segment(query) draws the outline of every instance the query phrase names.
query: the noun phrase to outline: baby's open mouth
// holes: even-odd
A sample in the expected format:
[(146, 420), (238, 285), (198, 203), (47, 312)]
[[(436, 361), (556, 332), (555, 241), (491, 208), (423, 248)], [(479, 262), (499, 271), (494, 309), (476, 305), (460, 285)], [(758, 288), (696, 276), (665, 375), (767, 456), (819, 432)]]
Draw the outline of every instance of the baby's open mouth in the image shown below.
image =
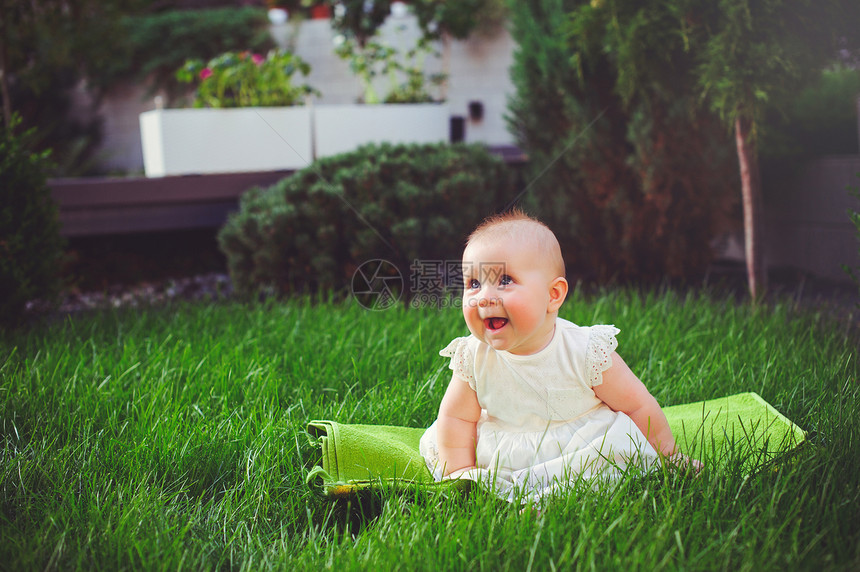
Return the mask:
[(484, 321), (485, 327), (490, 330), (496, 330), (500, 329), (505, 326), (508, 322), (508, 318), (496, 317), (492, 317), (490, 318), (485, 318)]

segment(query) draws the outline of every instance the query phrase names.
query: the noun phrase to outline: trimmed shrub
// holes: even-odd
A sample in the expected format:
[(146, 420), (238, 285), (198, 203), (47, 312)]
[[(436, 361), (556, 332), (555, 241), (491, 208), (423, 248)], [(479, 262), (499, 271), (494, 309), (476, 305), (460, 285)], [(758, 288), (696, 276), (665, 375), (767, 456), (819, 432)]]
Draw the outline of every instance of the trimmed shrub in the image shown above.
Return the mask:
[(321, 160), (270, 187), (253, 189), (242, 196), (239, 212), (232, 214), (218, 236), (219, 244), (226, 257), (236, 291), (247, 295), (262, 291), (280, 293), (340, 290), (348, 285), (357, 267), (368, 260), (383, 259), (395, 265), (405, 281), (409, 279), (413, 261), (460, 260), (466, 235), (484, 217), (503, 208), (515, 193), (515, 178), (505, 163), (488, 153), (483, 146), (459, 144), (395, 145), (365, 145), (355, 151)]
[[(37, 298), (52, 300), (61, 289), (60, 268), (64, 253), (64, 242), (59, 233), (58, 209), (46, 184), (45, 172), (48, 168), (48, 152), (32, 153), (26, 150), (21, 138), (12, 131), (20, 121), (14, 117), (10, 128), (0, 127), (0, 324), (16, 323), (22, 316), (27, 302)], [(32, 130), (25, 133), (23, 139), (32, 135)]]

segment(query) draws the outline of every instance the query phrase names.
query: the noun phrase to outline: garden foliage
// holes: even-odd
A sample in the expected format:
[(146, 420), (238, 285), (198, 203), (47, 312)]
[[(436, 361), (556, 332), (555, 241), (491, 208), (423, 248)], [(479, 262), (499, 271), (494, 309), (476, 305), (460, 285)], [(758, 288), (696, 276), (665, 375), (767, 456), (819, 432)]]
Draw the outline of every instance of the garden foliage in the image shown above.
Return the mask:
[(88, 174), (88, 160), (96, 146), (100, 130), (98, 121), (81, 112), (73, 113), (76, 90), (80, 89), (81, 79), (87, 78), (89, 86), (102, 85), (100, 80), (112, 67), (116, 53), (104, 47), (116, 45), (124, 37), (117, 24), (123, 9), (133, 10), (139, 0), (33, 0), (26, 2), (14, 0), (0, 0), (0, 100), (2, 107), (0, 122), (7, 129), (11, 123), (13, 112), (19, 116), (25, 129), (38, 126), (38, 133), (26, 140), (37, 151), (52, 149), (52, 168), (64, 174)]
[[(493, 34), (503, 23), (507, 15), (505, 0), (461, 0), (454, 2), (443, 0), (413, 0), (407, 3), (411, 12), (416, 16), (425, 40), (439, 39), (446, 34), (461, 40), (465, 39), (474, 31)], [(370, 2), (363, 0), (326, 0), (332, 9), (333, 15), (332, 24), (338, 31), (355, 40), (363, 47), (366, 42), (375, 35), (387, 18), (391, 10), (392, 0), (377, 0)]]
[[(366, 104), (389, 103), (425, 103), (439, 100), (431, 92), (431, 88), (441, 85), (446, 79), (446, 74), (425, 74), (424, 67), (427, 56), (436, 55), (428, 40), (420, 39), (414, 47), (401, 54), (397, 49), (372, 38), (361, 45), (355, 38), (347, 37), (335, 48), (335, 53), (342, 59), (348, 62), (350, 69), (361, 81), (363, 89), (361, 102)], [(387, 76), (389, 85), (387, 93), (380, 98), (372, 81), (378, 76)]]
[(117, 60), (114, 81), (118, 78), (132, 76), (141, 81), (148, 81), (152, 90), (164, 90), (172, 97), (184, 93), (187, 89), (175, 78), (175, 72), (189, 59), (208, 60), (224, 52), (249, 50), (264, 53), (275, 47), (268, 31), (269, 24), (265, 11), (258, 8), (245, 7), (199, 10), (178, 10), (139, 16), (127, 16), (122, 23), (128, 41), (121, 47), (126, 56)]
[[(702, 274), (712, 257), (711, 242), (725, 224), (736, 201), (737, 169), (729, 136), (717, 118), (700, 109), (686, 71), (692, 64), (685, 56), (682, 36), (666, 31), (672, 15), (655, 10), (641, 15), (623, 35), (636, 53), (627, 53), (611, 43), (609, 13), (583, 1), (542, 0), (535, 2), (511, 2), (512, 34), (517, 43), (511, 75), (516, 91), (509, 101), (509, 125), (519, 145), (528, 153), (533, 184), (524, 199), (558, 234), (571, 271), (591, 279), (647, 280), (690, 279)], [(637, 57), (633, 67), (642, 75), (638, 91), (627, 90), (622, 65)]]
[[(170, 98), (188, 92), (174, 77), (175, 70), (188, 58), (210, 58), (224, 51), (243, 49), (265, 51), (275, 46), (268, 33), (268, 21), (265, 10), (251, 7), (202, 10), (174, 10), (155, 12), (176, 3), (156, 3), (145, 0), (93, 0), (17, 2), (2, 0), (0, 23), (0, 51), (3, 55), (0, 96), (5, 108), (2, 123), (7, 123), (12, 110), (20, 115), (25, 128), (38, 126), (38, 136), (27, 142), (37, 151), (52, 149), (53, 175), (70, 176), (98, 174), (95, 154), (102, 134), (98, 108), (103, 96), (120, 83), (130, 80), (147, 83), (153, 92), (164, 90)], [(83, 86), (87, 89), (92, 104), (85, 107), (79, 92)]]
[(514, 195), (514, 179), (507, 165), (480, 146), (457, 144), (391, 145), (366, 145), (354, 151), (321, 160), (270, 187), (253, 189), (242, 196), (239, 211), (231, 216), (219, 234), (219, 244), (226, 257), (235, 288), (244, 295), (260, 291), (283, 293), (341, 289), (348, 285), (357, 267), (368, 260), (383, 259), (395, 264), (405, 281), (415, 260), (460, 260), (464, 239), (477, 221), (503, 207)]
[[(776, 160), (783, 160), (778, 168), (785, 168), (800, 159), (831, 154), (858, 154), (857, 101), (860, 96), (860, 70), (841, 65), (823, 70), (816, 80), (800, 91), (787, 94), (787, 101), (780, 105), (780, 110), (771, 110), (763, 120), (760, 148), (762, 157), (772, 163)], [(763, 182), (767, 184), (767, 176)]]
[[(58, 211), (46, 183), (45, 175), (49, 152), (32, 153), (25, 148), (22, 137), (15, 135), (13, 130), (20, 121), (14, 115), (10, 128), (0, 127), (0, 323), (7, 324), (16, 322), (22, 315), (27, 302), (36, 298), (51, 299), (59, 292), (61, 285), (59, 272), (64, 250), (64, 242), (59, 233)], [(32, 137), (32, 131), (23, 135)]]
[(206, 62), (200, 59), (190, 59), (177, 71), (176, 76), (179, 81), (196, 85), (193, 107), (227, 108), (248, 107), (270, 107), (300, 105), (304, 103), (307, 96), (319, 93), (309, 85), (295, 83), (294, 77), (297, 73), (306, 76), (310, 73), (310, 66), (300, 57), (290, 52), (272, 49), (265, 57), (248, 51), (223, 53)]

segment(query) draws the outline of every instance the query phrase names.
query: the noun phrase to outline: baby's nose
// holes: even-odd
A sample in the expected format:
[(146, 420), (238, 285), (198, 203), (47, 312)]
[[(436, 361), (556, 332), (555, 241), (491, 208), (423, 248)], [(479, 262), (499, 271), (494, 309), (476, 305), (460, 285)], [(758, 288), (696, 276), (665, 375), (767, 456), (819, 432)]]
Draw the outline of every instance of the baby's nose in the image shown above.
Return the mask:
[(498, 304), (498, 299), (494, 297), (483, 297), (479, 299), (479, 307), (487, 307), (494, 306)]

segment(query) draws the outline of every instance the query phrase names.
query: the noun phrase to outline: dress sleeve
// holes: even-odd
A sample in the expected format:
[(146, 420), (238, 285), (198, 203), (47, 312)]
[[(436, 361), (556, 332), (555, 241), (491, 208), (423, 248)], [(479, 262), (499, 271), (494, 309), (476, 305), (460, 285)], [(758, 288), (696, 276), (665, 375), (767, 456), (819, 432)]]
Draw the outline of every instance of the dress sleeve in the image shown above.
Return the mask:
[(621, 330), (611, 325), (597, 325), (591, 327), (586, 352), (586, 369), (589, 385), (592, 387), (603, 383), (602, 372), (610, 368), (612, 364), (611, 354), (616, 348), (618, 344), (615, 337)]
[(455, 339), (438, 353), (442, 356), (451, 358), (449, 367), (456, 375), (469, 384), (475, 390), (474, 367), (474, 362), (473, 357), (468, 347), (467, 337), (461, 337)]

